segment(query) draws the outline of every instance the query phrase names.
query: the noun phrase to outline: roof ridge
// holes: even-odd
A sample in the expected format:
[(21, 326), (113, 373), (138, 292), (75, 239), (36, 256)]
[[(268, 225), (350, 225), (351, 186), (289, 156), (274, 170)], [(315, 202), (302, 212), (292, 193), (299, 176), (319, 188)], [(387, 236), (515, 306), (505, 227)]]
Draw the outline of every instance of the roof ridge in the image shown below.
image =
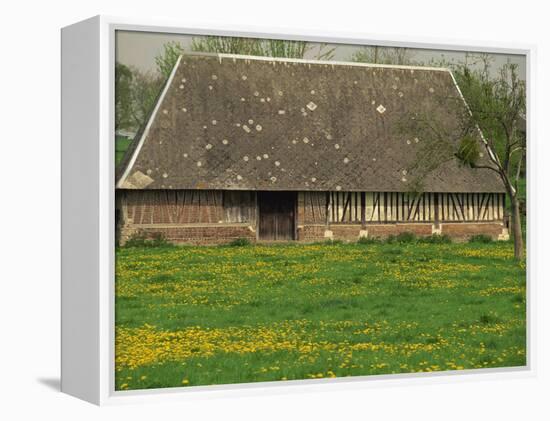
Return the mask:
[(274, 62), (295, 63), (321, 65), (330, 65), (356, 67), (388, 68), (393, 69), (416, 70), (451, 72), (451, 68), (443, 67), (424, 66), (414, 65), (384, 64), (378, 63), (370, 63), (335, 60), (323, 60), (292, 58), (279, 57), (261, 56), (227, 53), (193, 52), (192, 52), (182, 54), (183, 57), (188, 56), (196, 56), (211, 57), (221, 59), (232, 59), (262, 61)]

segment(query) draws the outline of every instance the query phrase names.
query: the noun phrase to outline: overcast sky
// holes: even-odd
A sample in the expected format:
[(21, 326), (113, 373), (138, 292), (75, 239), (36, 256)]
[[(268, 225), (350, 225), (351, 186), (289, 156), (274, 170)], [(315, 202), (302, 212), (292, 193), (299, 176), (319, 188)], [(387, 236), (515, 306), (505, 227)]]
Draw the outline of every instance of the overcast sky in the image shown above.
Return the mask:
[[(163, 46), (166, 42), (179, 41), (186, 51), (190, 51), (192, 36), (173, 34), (139, 32), (131, 31), (117, 31), (116, 42), (116, 60), (123, 64), (133, 66), (143, 71), (156, 72), (155, 57), (162, 52)], [(442, 60), (459, 63), (465, 61), (466, 53), (462, 52), (439, 50), (411, 49), (411, 60), (428, 64), (433, 60)], [(525, 55), (490, 54), (493, 58), (490, 72), (495, 75), (499, 68), (508, 61), (518, 64), (520, 77), (525, 81), (526, 67)], [(353, 54), (361, 48), (360, 46), (337, 44), (332, 44), (331, 47), (335, 47), (333, 60), (344, 61), (350, 61)], [(310, 50), (306, 58), (315, 58), (318, 48), (318, 44), (311, 44), (317, 47)]]

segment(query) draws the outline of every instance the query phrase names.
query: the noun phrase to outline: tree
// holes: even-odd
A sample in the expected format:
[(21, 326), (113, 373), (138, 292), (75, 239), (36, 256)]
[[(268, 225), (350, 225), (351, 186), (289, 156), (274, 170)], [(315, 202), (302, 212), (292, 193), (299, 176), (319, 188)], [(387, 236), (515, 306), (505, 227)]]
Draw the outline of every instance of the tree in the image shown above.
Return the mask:
[(255, 39), (238, 37), (208, 36), (202, 37), (193, 37), (190, 50), (198, 52), (219, 53), (251, 55), (261, 55), (261, 48), (259, 40)]
[(142, 127), (154, 106), (162, 88), (164, 77), (150, 72), (141, 72), (136, 69), (133, 70), (134, 76), (131, 87), (131, 97), (132, 123), (133, 127), (138, 128)]
[[(502, 66), (496, 78), (491, 78), (489, 73), (488, 66), (473, 71), (466, 65), (460, 66), (455, 73), (457, 82), (468, 105), (473, 117), (483, 132), (486, 140), (484, 146), (488, 153), (491, 163), (487, 167), (499, 175), (504, 185), (511, 204), (512, 218), (512, 229), (514, 240), (514, 254), (517, 259), (522, 258), (524, 250), (521, 223), (520, 201), (518, 196), (520, 175), (526, 152), (526, 138), (519, 129), (520, 124), (526, 110), (526, 99), (525, 82), (519, 78), (517, 65), (508, 63)], [(473, 167), (481, 167), (476, 160), (469, 159), (462, 160)]]
[(165, 80), (168, 78), (178, 59), (183, 53), (184, 49), (180, 43), (176, 41), (172, 41), (164, 44), (162, 53), (156, 56), (155, 60), (157, 67), (158, 72), (160, 73)]
[(313, 45), (303, 41), (282, 40), (246, 38), (238, 37), (207, 36), (193, 38), (191, 48), (193, 51), (202, 52), (235, 54), (257, 56), (292, 58), (304, 58), (308, 52), (313, 50), (317, 45), (318, 49), (315, 59), (323, 60), (329, 60), (333, 57), (334, 48), (322, 43)]
[(408, 48), (395, 47), (367, 46), (359, 50), (352, 55), (351, 60), (357, 62), (380, 64), (384, 64), (403, 65), (412, 64), (412, 53)]
[(274, 40), (265, 40), (260, 42), (261, 50), (261, 55), (272, 57), (295, 58), (303, 58), (308, 50), (310, 48), (306, 42), (300, 41)]
[(115, 130), (126, 129), (130, 128), (132, 125), (132, 114), (131, 87), (133, 79), (133, 75), (130, 68), (120, 63), (115, 63)]
[[(409, 114), (401, 121), (397, 130), (401, 133), (416, 133), (423, 138), (423, 146), (409, 172), (416, 174), (413, 183), (415, 189), (421, 189), (422, 180), (432, 171), (450, 160), (457, 159), (462, 165), (490, 170), (496, 173), (502, 181), (511, 205), (514, 252), (516, 259), (522, 259), (524, 251), (521, 223), (520, 201), (518, 195), (520, 174), (526, 151), (526, 139), (518, 128), (525, 113), (525, 82), (519, 79), (516, 64), (506, 64), (500, 70), (497, 78), (490, 78), (489, 66), (484, 65), (473, 70), (465, 63), (455, 67), (454, 75), (463, 97), (454, 95), (432, 95), (430, 100), (413, 107), (416, 111)], [(480, 133), (484, 134), (480, 142)]]

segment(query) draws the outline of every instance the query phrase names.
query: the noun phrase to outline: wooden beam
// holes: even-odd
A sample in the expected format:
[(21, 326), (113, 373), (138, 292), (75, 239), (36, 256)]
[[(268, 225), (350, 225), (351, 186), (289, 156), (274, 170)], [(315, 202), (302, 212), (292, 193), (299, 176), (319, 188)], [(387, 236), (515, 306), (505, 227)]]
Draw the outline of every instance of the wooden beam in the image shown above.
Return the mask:
[(364, 230), (366, 227), (366, 194), (365, 192), (361, 192), (361, 198), (360, 196), (361, 206), (361, 225)]
[(440, 223), (439, 208), (439, 193), (434, 193), (434, 220), (436, 228), (439, 228)]
[(326, 210), (325, 217), (325, 224), (326, 230), (328, 230), (330, 225), (330, 220), (331, 200), (331, 194), (330, 192), (326, 192), (326, 202), (325, 206)]

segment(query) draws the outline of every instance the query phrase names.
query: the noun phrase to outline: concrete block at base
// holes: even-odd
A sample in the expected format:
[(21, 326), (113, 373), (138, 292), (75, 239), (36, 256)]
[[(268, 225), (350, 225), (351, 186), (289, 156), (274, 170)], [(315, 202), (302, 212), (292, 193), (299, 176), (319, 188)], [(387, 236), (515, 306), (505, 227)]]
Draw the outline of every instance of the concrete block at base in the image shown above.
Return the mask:
[(441, 235), (442, 233), (441, 227), (439, 226), (438, 228), (435, 224), (433, 225), (432, 226), (432, 235)]
[(359, 233), (359, 238), (368, 238), (368, 230), (360, 230)]
[(503, 228), (502, 231), (502, 233), (498, 235), (498, 241), (508, 241), (510, 238), (509, 232), (507, 228)]

